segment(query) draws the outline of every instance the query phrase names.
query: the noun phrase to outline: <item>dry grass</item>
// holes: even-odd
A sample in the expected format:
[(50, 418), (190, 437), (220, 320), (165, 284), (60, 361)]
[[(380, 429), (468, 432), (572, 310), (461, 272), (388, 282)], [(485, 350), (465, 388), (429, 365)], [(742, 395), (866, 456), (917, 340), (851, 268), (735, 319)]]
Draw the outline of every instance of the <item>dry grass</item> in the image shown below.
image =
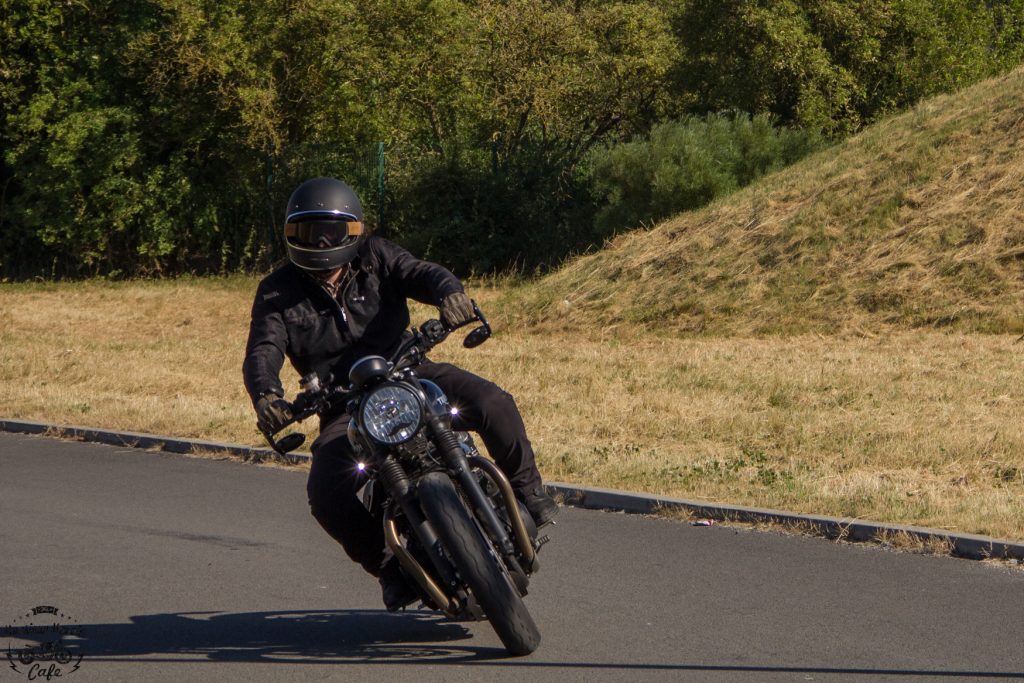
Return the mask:
[(239, 379), (250, 305), (244, 303), (250, 282), (209, 280), (202, 282), (160, 282), (137, 284), (90, 282), (67, 285), (0, 285), (0, 412), (10, 417), (45, 417), (57, 421), (167, 434), (224, 436), (239, 433), (238, 425), (251, 420), (251, 408)]
[(598, 253), (575, 260), (551, 276), (510, 294), (508, 314), (554, 328), (590, 329), (595, 321), (608, 326), (630, 324), (673, 332), (739, 335), (874, 330), (886, 326), (952, 327), (962, 331), (1017, 333), (1024, 331), (1021, 303), (1024, 270), (1024, 69), (957, 94), (931, 99), (907, 113), (870, 128), (857, 137), (811, 157), (705, 209), (680, 215), (650, 230), (624, 234)]
[[(515, 333), (502, 326), (496, 339), (471, 352), (450, 341), (434, 354), (497, 380), (515, 395), (524, 413), (545, 478), (741, 504), (937, 527), (1024, 540), (1024, 426), (1019, 417), (1024, 366), (1015, 336), (898, 332), (871, 338), (855, 335), (684, 339), (646, 334)], [(0, 286), (0, 415), (255, 444), (260, 442), (239, 373), (255, 279)], [(497, 292), (479, 289), (473, 293), (492, 305)]]
[(555, 479), (758, 506), (924, 525), (1024, 538), (1024, 432), (1018, 420), (1020, 357), (1010, 338), (931, 335), (902, 334), (874, 340), (817, 338), (676, 340), (649, 338), (624, 342), (614, 339), (582, 341), (569, 335), (524, 336), (499, 340), (485, 360), (464, 360), (499, 378), (518, 398), (527, 415), (546, 476)]

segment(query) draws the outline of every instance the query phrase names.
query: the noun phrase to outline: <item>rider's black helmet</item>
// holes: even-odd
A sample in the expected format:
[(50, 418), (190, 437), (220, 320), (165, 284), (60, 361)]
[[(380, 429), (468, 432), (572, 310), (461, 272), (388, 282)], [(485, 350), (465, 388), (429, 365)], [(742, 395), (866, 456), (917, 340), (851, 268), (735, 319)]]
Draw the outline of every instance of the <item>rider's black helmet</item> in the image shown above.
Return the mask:
[(365, 236), (365, 229), (361, 204), (354, 190), (346, 184), (333, 178), (319, 177), (304, 182), (295, 189), (288, 201), (284, 233), (289, 258), (296, 266), (311, 271), (329, 271), (343, 266), (354, 258)]

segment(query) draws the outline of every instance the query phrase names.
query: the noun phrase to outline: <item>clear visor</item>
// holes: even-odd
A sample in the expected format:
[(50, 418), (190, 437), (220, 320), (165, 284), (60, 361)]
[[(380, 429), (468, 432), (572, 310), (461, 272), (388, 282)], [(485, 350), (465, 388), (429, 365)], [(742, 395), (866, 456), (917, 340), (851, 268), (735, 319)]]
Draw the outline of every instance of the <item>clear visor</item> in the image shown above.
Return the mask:
[(363, 222), (355, 220), (333, 219), (320, 219), (285, 224), (285, 237), (289, 242), (298, 246), (316, 249), (327, 249), (342, 246), (356, 239), (363, 234)]

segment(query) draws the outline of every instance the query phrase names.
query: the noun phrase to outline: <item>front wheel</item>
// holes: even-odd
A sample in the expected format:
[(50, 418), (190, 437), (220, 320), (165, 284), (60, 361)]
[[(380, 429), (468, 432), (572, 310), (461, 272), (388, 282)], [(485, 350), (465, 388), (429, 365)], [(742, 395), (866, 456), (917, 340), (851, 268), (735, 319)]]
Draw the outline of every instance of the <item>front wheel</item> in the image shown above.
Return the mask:
[(534, 651), (540, 644), (540, 633), (518, 592), (511, 582), (496, 556), (472, 519), (450, 478), (443, 473), (435, 472), (423, 476), (418, 485), (420, 503), (425, 514), (435, 528), (459, 573), (482, 607), (489, 621), (508, 651), (514, 655), (525, 655)]

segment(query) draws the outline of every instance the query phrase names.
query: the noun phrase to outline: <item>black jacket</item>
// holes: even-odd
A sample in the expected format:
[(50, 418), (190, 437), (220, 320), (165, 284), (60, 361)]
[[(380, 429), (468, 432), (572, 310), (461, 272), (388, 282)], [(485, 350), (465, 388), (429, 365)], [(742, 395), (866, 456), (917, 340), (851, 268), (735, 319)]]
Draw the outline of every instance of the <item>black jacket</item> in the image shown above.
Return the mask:
[(407, 298), (437, 306), (447, 295), (464, 290), (458, 279), (442, 266), (417, 259), (396, 244), (382, 238), (370, 236), (363, 244), (337, 300), (333, 299), (312, 276), (290, 263), (274, 271), (260, 282), (255, 297), (243, 371), (245, 385), (254, 403), (269, 390), (284, 395), (279, 374), (286, 356), (301, 376), (314, 371), (323, 379), (331, 372), (337, 380), (344, 380), (352, 363), (366, 354), (387, 355), (396, 348), (410, 322)]

